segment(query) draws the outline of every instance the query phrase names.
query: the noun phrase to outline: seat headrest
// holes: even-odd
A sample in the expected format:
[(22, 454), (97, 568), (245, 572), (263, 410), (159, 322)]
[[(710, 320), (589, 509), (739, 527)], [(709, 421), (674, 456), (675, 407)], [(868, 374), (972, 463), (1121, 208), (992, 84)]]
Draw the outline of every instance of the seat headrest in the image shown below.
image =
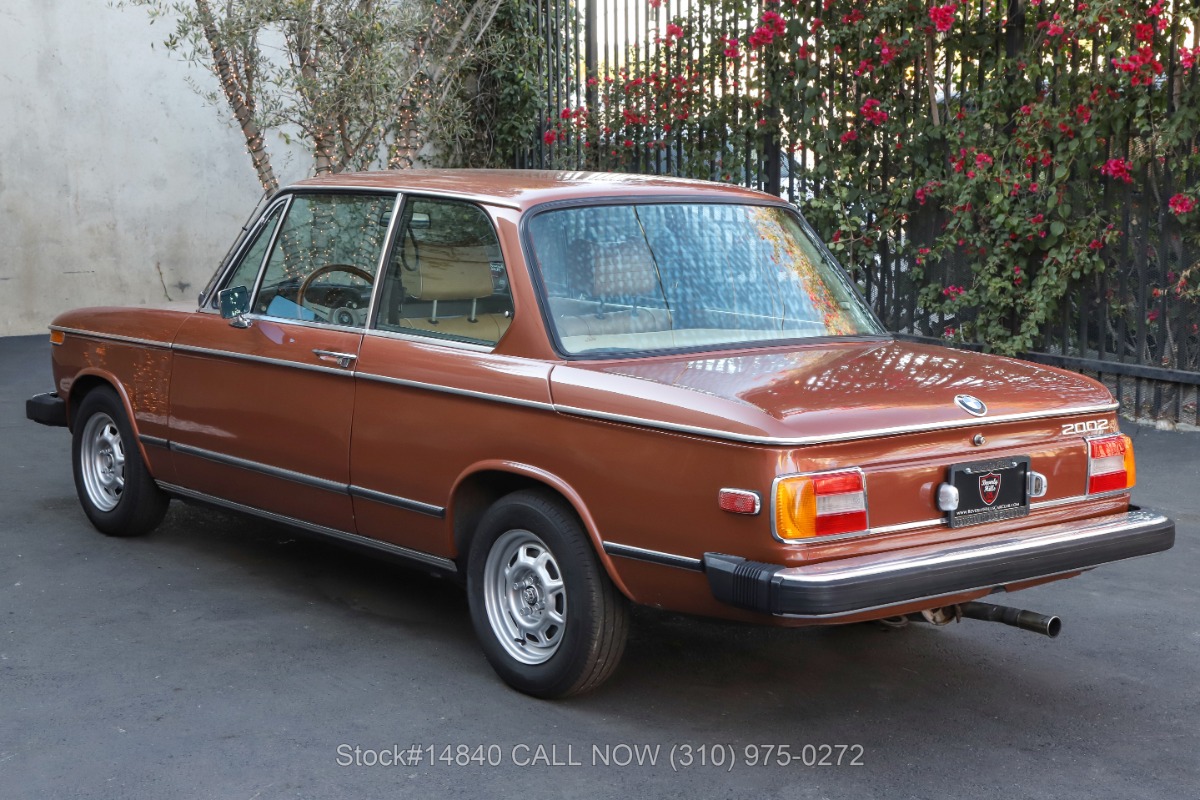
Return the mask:
[(594, 296), (628, 296), (654, 293), (658, 287), (658, 273), (646, 243), (635, 240), (610, 244), (597, 244), (592, 247), (592, 287)]
[(493, 281), (488, 248), (483, 246), (454, 246), (435, 244), (426, 244), (421, 247), (414, 272), (407, 274), (404, 282), (407, 293), (417, 300), (472, 300), (491, 296), (494, 292)]

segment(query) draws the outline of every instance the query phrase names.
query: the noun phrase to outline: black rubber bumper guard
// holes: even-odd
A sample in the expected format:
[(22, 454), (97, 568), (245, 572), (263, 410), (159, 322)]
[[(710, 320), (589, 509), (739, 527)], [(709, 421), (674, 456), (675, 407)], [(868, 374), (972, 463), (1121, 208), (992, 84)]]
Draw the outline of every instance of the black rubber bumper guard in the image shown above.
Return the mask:
[(949, 544), (931, 545), (793, 567), (759, 562), (717, 553), (705, 553), (703, 562), (713, 596), (730, 605), (776, 615), (803, 618), (836, 617), (965, 592), (1093, 568), (1103, 564), (1167, 550), (1174, 545), (1174, 521), (1154, 511), (1132, 508), (1126, 513)]
[(46, 393), (33, 396), (26, 401), (26, 419), (45, 425), (59, 427), (67, 427), (66, 407), (64, 399), (60, 397), (55, 393)]

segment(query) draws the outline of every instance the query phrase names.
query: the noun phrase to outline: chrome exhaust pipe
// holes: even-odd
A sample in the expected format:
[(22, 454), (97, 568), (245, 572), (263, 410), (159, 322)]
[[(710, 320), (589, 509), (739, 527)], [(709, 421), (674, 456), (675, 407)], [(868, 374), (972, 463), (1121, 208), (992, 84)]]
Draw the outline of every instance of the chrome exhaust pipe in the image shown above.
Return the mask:
[(963, 617), (1000, 623), (1041, 634), (1051, 638), (1057, 637), (1061, 631), (1062, 623), (1060, 617), (1004, 606), (974, 601), (961, 604), (959, 608)]

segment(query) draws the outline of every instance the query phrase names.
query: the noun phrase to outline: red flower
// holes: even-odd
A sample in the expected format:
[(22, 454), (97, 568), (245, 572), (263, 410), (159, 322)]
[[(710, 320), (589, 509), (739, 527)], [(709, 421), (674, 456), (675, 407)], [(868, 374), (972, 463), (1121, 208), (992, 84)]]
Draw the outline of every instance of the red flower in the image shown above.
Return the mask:
[(851, 130), (842, 134), (840, 138), (841, 143), (844, 144), (857, 140), (858, 136), (855, 130)]
[(983, 153), (977, 153), (975, 159), (975, 163), (977, 167), (989, 166), (994, 163), (992, 158), (990, 155)]
[(889, 115), (886, 111), (878, 110), (881, 104), (879, 100), (872, 98), (868, 98), (860, 108), (860, 112), (865, 119), (876, 125), (880, 125), (887, 121)]
[(772, 29), (765, 25), (757, 27), (750, 36), (748, 40), (749, 45), (754, 48), (759, 48), (769, 44), (774, 40), (775, 35)]
[(852, 24), (863, 20), (864, 16), (859, 9), (855, 8), (848, 14), (842, 17), (842, 22), (845, 24)]
[(763, 22), (770, 26), (773, 33), (778, 36), (783, 36), (786, 32), (786, 22), (782, 16), (778, 13), (773, 11), (765, 11), (761, 18)]
[(553, 144), (558, 140), (558, 135), (556, 131), (552, 130), (549, 130), (544, 133), (543, 140), (548, 146)]
[(1044, 215), (1040, 213), (1030, 219), (1030, 222), (1035, 225), (1040, 225), (1044, 220)]
[(1169, 208), (1177, 217), (1192, 212), (1196, 207), (1196, 202), (1191, 198), (1183, 194), (1177, 194), (1169, 199)]
[(933, 6), (928, 13), (938, 32), (948, 32), (953, 26), (955, 19), (955, 12), (957, 8), (957, 3), (952, 2), (944, 6)]
[(571, 109), (567, 108), (560, 111), (560, 118), (564, 120), (569, 119), (572, 115)]
[(1133, 178), (1131, 172), (1132, 165), (1128, 161), (1121, 159), (1109, 159), (1106, 163), (1099, 167), (1100, 172), (1107, 177), (1129, 183), (1133, 183)]
[(878, 36), (873, 40), (876, 45), (880, 47), (880, 59), (883, 66), (887, 66), (898, 56), (899, 51), (890, 45), (883, 36)]

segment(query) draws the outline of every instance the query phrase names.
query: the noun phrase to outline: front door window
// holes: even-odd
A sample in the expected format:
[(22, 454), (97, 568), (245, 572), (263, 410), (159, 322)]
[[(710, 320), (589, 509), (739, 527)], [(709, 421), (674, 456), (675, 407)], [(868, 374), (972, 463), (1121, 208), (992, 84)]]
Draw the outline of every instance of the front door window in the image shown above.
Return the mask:
[(394, 196), (385, 195), (312, 194), (298, 194), (292, 201), (267, 263), (253, 308), (256, 314), (278, 318), (359, 328), (364, 327), (372, 290), (394, 203)]

